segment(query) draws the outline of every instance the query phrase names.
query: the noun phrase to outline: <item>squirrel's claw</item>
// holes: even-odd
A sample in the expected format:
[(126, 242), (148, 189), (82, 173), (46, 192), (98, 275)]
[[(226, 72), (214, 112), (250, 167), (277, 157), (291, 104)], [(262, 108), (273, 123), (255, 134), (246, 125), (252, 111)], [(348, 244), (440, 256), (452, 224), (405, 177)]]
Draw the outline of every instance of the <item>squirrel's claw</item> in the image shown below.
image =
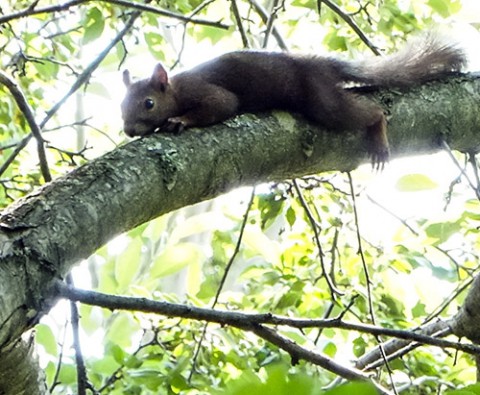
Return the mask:
[(181, 118), (177, 117), (172, 117), (167, 120), (166, 124), (162, 127), (162, 131), (164, 131), (168, 133), (179, 134), (184, 131), (185, 127), (186, 129), (186, 124)]

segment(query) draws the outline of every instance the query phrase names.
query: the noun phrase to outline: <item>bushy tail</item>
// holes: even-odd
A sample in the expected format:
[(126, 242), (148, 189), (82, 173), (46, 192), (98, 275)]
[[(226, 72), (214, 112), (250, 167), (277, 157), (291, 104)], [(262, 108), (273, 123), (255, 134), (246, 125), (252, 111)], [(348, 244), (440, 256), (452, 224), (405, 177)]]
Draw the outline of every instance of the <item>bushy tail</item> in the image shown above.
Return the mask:
[(448, 43), (435, 33), (430, 33), (422, 37), (410, 40), (403, 49), (390, 55), (352, 63), (341, 71), (346, 80), (364, 83), (370, 85), (398, 87), (409, 86), (421, 83), (447, 75), (451, 73), (460, 71), (466, 64), (466, 56), (463, 50), (454, 44)]

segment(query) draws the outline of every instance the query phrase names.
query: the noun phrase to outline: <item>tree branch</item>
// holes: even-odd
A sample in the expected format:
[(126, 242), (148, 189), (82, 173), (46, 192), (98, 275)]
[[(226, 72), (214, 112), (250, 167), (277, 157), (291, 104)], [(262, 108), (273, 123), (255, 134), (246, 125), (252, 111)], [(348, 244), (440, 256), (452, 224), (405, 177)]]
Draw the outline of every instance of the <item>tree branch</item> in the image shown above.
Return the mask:
[[(376, 336), (384, 335), (404, 340), (445, 348), (450, 348), (476, 355), (480, 355), (480, 347), (470, 344), (450, 341), (431, 336), (427, 334), (438, 330), (438, 324), (415, 330), (401, 330), (381, 327), (365, 324), (347, 322), (337, 318), (329, 319), (300, 319), (275, 315), (268, 313), (258, 314), (224, 311), (166, 302), (161, 302), (142, 298), (108, 295), (97, 292), (77, 289), (61, 283), (57, 283), (59, 296), (70, 300), (114, 310), (123, 310), (153, 313), (167, 316), (191, 319), (232, 326), (240, 329), (254, 332), (263, 325), (286, 326), (299, 329), (316, 328), (333, 328), (347, 330), (351, 330)], [(443, 336), (449, 333), (444, 331), (440, 334)], [(368, 364), (360, 364), (365, 367)]]

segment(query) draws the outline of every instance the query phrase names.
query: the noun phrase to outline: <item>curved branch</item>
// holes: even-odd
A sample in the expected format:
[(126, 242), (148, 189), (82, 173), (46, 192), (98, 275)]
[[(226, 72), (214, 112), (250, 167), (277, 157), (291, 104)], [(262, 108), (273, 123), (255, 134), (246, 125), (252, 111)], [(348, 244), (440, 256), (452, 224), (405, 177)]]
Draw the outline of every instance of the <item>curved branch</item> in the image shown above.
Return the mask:
[[(132, 141), (56, 180), (2, 211), (0, 215), (0, 269), (2, 281), (0, 285), (0, 348), (10, 344), (50, 309), (57, 279), (63, 278), (78, 261), (87, 257), (115, 236), (170, 211), (217, 196), (235, 187), (288, 179), (329, 170), (348, 170), (367, 160), (364, 136), (360, 133), (331, 133), (286, 113), (276, 112), (256, 115), (247, 114), (201, 130), (193, 129), (179, 135), (153, 135)], [(389, 135), (393, 157), (439, 151), (438, 132), (444, 130), (452, 149), (468, 150), (479, 145), (480, 113), (476, 110), (480, 101), (480, 79), (463, 76), (417, 87), (408, 92), (382, 91), (380, 96), (389, 112)]]

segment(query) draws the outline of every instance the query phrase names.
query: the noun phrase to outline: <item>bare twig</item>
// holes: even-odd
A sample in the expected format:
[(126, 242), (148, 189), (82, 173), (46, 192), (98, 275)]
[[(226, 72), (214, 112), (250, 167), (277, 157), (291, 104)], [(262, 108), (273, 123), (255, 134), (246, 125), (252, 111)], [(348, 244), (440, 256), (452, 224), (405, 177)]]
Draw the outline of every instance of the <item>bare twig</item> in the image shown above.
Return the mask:
[(335, 301), (336, 295), (344, 295), (344, 293), (336, 288), (331, 278), (329, 273), (326, 268), (324, 260), (324, 255), (320, 240), (319, 230), (315, 219), (312, 214), (310, 208), (309, 210), (308, 204), (305, 200), (296, 180), (293, 180), (293, 184), (298, 197), (301, 204), (309, 220), (311, 228), (314, 234), (315, 242), (317, 246), (319, 259), (322, 270), (322, 273), (326, 281), (329, 288), (332, 299)]
[(267, 48), (270, 35), (271, 35), (274, 24), (274, 22), (277, 16), (277, 14), (281, 7), (280, 8), (278, 4), (280, 0), (273, 0), (273, 3), (271, 8), (272, 10), (269, 16), (268, 17), (266, 24), (266, 28), (263, 45), (262, 46), (263, 48)]
[[(261, 18), (266, 25), (269, 19), (269, 15), (268, 13), (262, 5), (255, 0), (249, 0), (250, 3), (256, 11)], [(285, 51), (288, 51), (288, 46), (276, 27), (274, 24), (272, 27), (272, 33), (276, 40), (280, 48)]]
[(41, 172), (45, 182), (51, 181), (51, 176), (46, 156), (43, 138), (41, 134), (41, 129), (35, 120), (33, 112), (24, 95), (14, 80), (9, 77), (8, 75), (1, 71), (0, 72), (0, 83), (7, 87), (17, 104), (21, 112), (22, 112), (37, 143), (37, 151), (40, 163)]
[(444, 149), (465, 178), (469, 185), (476, 195), (477, 199), (480, 200), (480, 191), (475, 185), (468, 175), (465, 170), (460, 164), (453, 154), (451, 149), (448, 144), (444, 139), (442, 139), (441, 144)]
[(354, 220), (356, 229), (356, 233), (358, 245), (358, 253), (361, 259), (364, 272), (367, 290), (367, 295), (369, 310), (371, 318), (371, 322), (375, 325), (376, 321), (374, 313), (371, 288), (372, 283), (370, 277), (364, 254), (358, 217), (357, 207), (353, 182), (353, 180), (350, 172), (347, 172), (350, 187), (350, 191), (352, 200), (352, 204), (354, 216)]
[(360, 38), (365, 44), (369, 48), (370, 48), (373, 53), (378, 56), (380, 53), (376, 46), (372, 43), (355, 22), (354, 20), (339, 7), (336, 4), (329, 0), (319, 0), (327, 6), (349, 25), (352, 29)]
[[(251, 194), (250, 200), (245, 211), (238, 238), (235, 248), (226, 266), (215, 296), (211, 308), (214, 309), (218, 302), (218, 300), (224, 285), (227, 277), (235, 259), (239, 252), (243, 238), (244, 231), (247, 223), (249, 213), (252, 207), (255, 196), (255, 188), (253, 188)], [(202, 343), (206, 335), (207, 325), (208, 327), (208, 322), (206, 322), (203, 328), (202, 333), (200, 339), (197, 344), (196, 349), (192, 361), (192, 368), (190, 372), (188, 380), (190, 381), (195, 370), (196, 362), (198, 358)]]
[[(402, 356), (412, 349), (418, 347), (421, 343), (435, 345), (441, 347), (440, 343), (434, 344), (425, 342), (419, 339), (426, 338), (434, 339), (443, 343), (445, 340), (439, 339), (437, 338), (446, 336), (452, 333), (452, 330), (449, 323), (451, 321), (442, 321), (440, 320), (410, 331), (412, 333), (420, 336), (418, 341), (412, 338), (408, 339), (399, 336), (395, 339), (392, 339), (382, 345), (384, 351), (387, 355), (387, 359), (391, 360)], [(368, 369), (372, 369), (384, 363), (385, 359), (380, 350), (379, 346), (358, 359), (355, 364), (356, 367), (363, 370)], [(476, 351), (474, 355), (480, 355)]]
[[(353, 180), (350, 172), (347, 173), (349, 182), (351, 195), (352, 199), (355, 225), (358, 244), (358, 252), (361, 258), (362, 263), (366, 279), (367, 292), (367, 296), (369, 308), (372, 324), (376, 325), (376, 322), (373, 304), (373, 299), (371, 289), (372, 285), (368, 270), (362, 245), (361, 234), (359, 224), (357, 207), (353, 182)], [(382, 340), (376, 335), (376, 339), (379, 345), (379, 349), (384, 360), (394, 393), (397, 394), (394, 383), (392, 372), (387, 359), (387, 356), (383, 347)]]
[(232, 11), (236, 21), (237, 26), (241, 36), (244, 49), (245, 48), (250, 48), (250, 46), (248, 38), (244, 29), (243, 24), (238, 7), (236, 1), (237, 0), (229, 0), (231, 1)]
[(52, 383), (49, 389), (49, 393), (53, 393), (53, 391), (55, 388), (59, 383), (58, 379), (59, 377), (63, 361), (63, 357), (66, 340), (67, 330), (68, 324), (68, 320), (66, 320), (65, 323), (63, 330), (63, 339), (61, 345), (61, 349), (59, 354), (58, 361), (56, 368), (56, 369)]
[[(124, 27), (107, 46), (85, 69), (78, 77), (77, 79), (64, 96), (49, 110), (44, 118), (38, 126), (41, 131), (53, 116), (74, 93), (89, 79), (91, 75), (109, 53), (132, 27), (135, 21), (141, 14), (138, 10), (132, 14)], [(14, 151), (10, 155), (0, 168), (0, 176), (5, 172), (18, 155), (25, 147), (31, 139), (32, 134), (29, 134), (22, 140)]]
[[(77, 372), (77, 391), (78, 395), (86, 395), (86, 392), (88, 384), (85, 365), (81, 348), (79, 333), (79, 315), (78, 308), (75, 301), (70, 301), (71, 317), (71, 321), (73, 337), (73, 344), (75, 351), (75, 356)], [(66, 280), (67, 284), (72, 287), (74, 286), (73, 281), (71, 274), (68, 274)]]

